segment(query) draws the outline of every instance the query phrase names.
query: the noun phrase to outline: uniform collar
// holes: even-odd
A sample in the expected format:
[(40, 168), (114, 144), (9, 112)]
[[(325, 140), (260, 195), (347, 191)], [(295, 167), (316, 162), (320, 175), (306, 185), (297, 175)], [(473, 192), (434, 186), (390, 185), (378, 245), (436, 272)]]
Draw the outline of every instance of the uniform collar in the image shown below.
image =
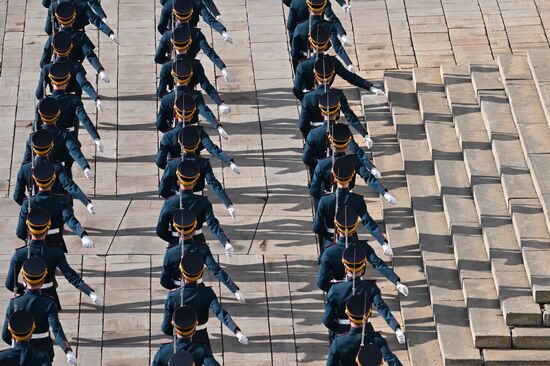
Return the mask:
[(350, 334), (361, 334), (362, 332), (362, 327), (355, 328), (355, 327), (350, 329)]
[(193, 341), (189, 338), (177, 338), (176, 343), (178, 345), (185, 345), (193, 343), (191, 342)]
[(66, 90), (54, 90), (52, 93), (52, 95), (62, 95), (66, 94)]
[(25, 293), (31, 294), (37, 296), (41, 294), (41, 290), (39, 289), (27, 289), (26, 288)]
[(31, 240), (30, 243), (30, 245), (37, 246), (45, 246), (45, 240)]
[(186, 195), (190, 196), (193, 195), (193, 190), (182, 190), (181, 193), (181, 195)]
[[(338, 244), (346, 245), (345, 244), (345, 239), (344, 237), (340, 237), (338, 240)], [(349, 237), (348, 240), (348, 244), (350, 245), (354, 243), (353, 237)]]

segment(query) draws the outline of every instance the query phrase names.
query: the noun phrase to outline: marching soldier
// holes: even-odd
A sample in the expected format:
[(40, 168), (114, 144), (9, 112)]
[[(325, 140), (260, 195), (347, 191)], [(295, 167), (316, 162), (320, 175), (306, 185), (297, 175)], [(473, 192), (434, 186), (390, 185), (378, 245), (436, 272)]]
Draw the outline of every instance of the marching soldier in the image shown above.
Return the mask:
[[(289, 39), (292, 40), (293, 33), (297, 25), (307, 21), (310, 17), (310, 13), (308, 5), (309, 0), (291, 0), (289, 7), (287, 22), (287, 27)], [(347, 36), (342, 24), (338, 17), (335, 14), (332, 9), (331, 3), (327, 0), (323, 15), (330, 21), (337, 31), (337, 33), (340, 37), (342, 42), (345, 46), (351, 46), (351, 42)]]
[[(240, 170), (232, 158), (225, 153), (215, 144), (212, 141), (202, 126), (198, 125), (197, 106), (194, 98), (195, 94), (191, 95), (187, 94), (182, 94), (177, 97), (173, 104), (173, 112), (176, 123), (175, 127), (165, 132), (159, 145), (159, 150), (157, 154), (156, 161), (157, 166), (163, 170), (166, 166), (168, 157), (173, 158), (181, 157), (181, 145), (178, 139), (179, 134), (185, 125), (190, 125), (198, 131), (200, 139), (200, 144), (195, 151), (199, 152), (205, 149), (225, 164), (230, 166), (233, 172), (239, 174)], [(224, 137), (229, 138), (222, 125), (218, 123), (217, 128), (218, 132)]]
[(17, 310), (6, 320), (8, 323), (8, 330), (11, 334), (12, 341), (11, 348), (0, 352), (0, 365), (9, 366), (50, 366), (51, 363), (45, 351), (40, 349), (30, 347), (29, 343), (33, 334), (33, 332), (36, 326), (31, 313), (25, 310)]
[(73, 93), (80, 97), (83, 90), (94, 101), (98, 110), (102, 112), (102, 102), (96, 91), (86, 77), (86, 72), (81, 63), (70, 61), (68, 57), (72, 48), (72, 41), (69, 32), (58, 32), (53, 37), (52, 45), (56, 55), (54, 62), (43, 66), (41, 70), (37, 87), (35, 93), (37, 99), (42, 100), (45, 96), (45, 87), (49, 86), (50, 91), (53, 91), (53, 85), (66, 83), (67, 79), (58, 79), (50, 71), (54, 64), (61, 63), (67, 63), (70, 71), (70, 78), (65, 91)]
[[(96, 53), (94, 52), (95, 46), (84, 31), (75, 31), (73, 26), (76, 15), (74, 6), (69, 2), (62, 2), (55, 8), (55, 16), (57, 21), (60, 26), (60, 31), (64, 31), (70, 34), (73, 47), (71, 49), (68, 57), (70, 61), (82, 63), (85, 57), (98, 73), (101, 80), (107, 83), (109, 82), (109, 78), (98, 58)], [(45, 64), (50, 63), (53, 55), (52, 36), (49, 36), (45, 44), (40, 63), (41, 69)]]
[(58, 194), (69, 194), (73, 197), (81, 201), (90, 214), (94, 214), (95, 210), (91, 200), (85, 194), (67, 173), (65, 168), (60, 162), (50, 158), (50, 153), (53, 149), (53, 142), (52, 137), (48, 131), (44, 130), (38, 130), (32, 134), (31, 139), (32, 150), (35, 156), (34, 161), (27, 161), (22, 164), (17, 175), (13, 196), (14, 201), (21, 206), (26, 196), (27, 191), (37, 190), (37, 186), (33, 183), (32, 172), (33, 166), (38, 164), (42, 161), (47, 161), (51, 163), (54, 168), (56, 179), (52, 188), (52, 192)]
[(56, 289), (58, 283), (54, 274), (57, 268), (73, 286), (84, 293), (91, 298), (92, 302), (96, 305), (100, 305), (100, 300), (91, 287), (87, 284), (84, 281), (68, 263), (62, 248), (52, 247), (47, 245), (45, 240), (52, 223), (49, 212), (39, 207), (33, 207), (31, 212), (27, 216), (26, 224), (31, 237), (31, 240), (24, 246), (16, 250), (11, 260), (5, 283), (5, 287), (9, 290), (17, 289), (18, 294), (24, 292), (25, 287), (23, 283), (18, 282), (18, 275), (25, 260), (30, 256), (34, 256), (41, 257), (46, 263), (48, 271), (43, 284), (42, 283), (41, 291), (55, 299), (59, 309), (62, 309)]
[(46, 209), (51, 214), (51, 223), (45, 239), (47, 246), (62, 249), (66, 254), (67, 250), (63, 236), (63, 230), (64, 224), (67, 224), (73, 233), (81, 238), (82, 245), (86, 248), (92, 248), (94, 243), (75, 216), (66, 196), (52, 193), (51, 190), (56, 177), (54, 168), (48, 161), (42, 161), (34, 167), (32, 174), (34, 180), (39, 189), (37, 194), (24, 200), (19, 213), (19, 219), (16, 230), (16, 236), (22, 240), (27, 240), (29, 236), (29, 232), (26, 223), (29, 212), (38, 208)]
[(239, 302), (244, 303), (245, 299), (239, 288), (230, 277), (219, 265), (213, 257), (209, 247), (206, 242), (198, 242), (194, 239), (196, 224), (196, 216), (190, 209), (180, 209), (175, 211), (172, 217), (175, 232), (179, 235), (183, 243), (176, 244), (169, 247), (166, 252), (164, 257), (163, 268), (160, 281), (162, 286), (168, 289), (173, 289), (181, 286), (181, 274), (179, 266), (182, 255), (181, 245), (183, 245), (183, 256), (189, 253), (197, 253), (201, 255), (205, 264), (216, 278), (224, 284), (235, 296)]
[(334, 223), (335, 215), (338, 209), (346, 205), (352, 207), (359, 216), (364, 227), (369, 231), (382, 247), (384, 251), (384, 255), (393, 256), (393, 252), (386, 238), (375, 221), (369, 214), (364, 200), (362, 196), (349, 191), (349, 183), (355, 175), (355, 171), (353, 163), (349, 158), (345, 157), (335, 161), (333, 169), (333, 176), (337, 186), (335, 192), (322, 197), (318, 204), (313, 225), (313, 232), (319, 235), (322, 240), (320, 240), (320, 250), (321, 256), (326, 246), (336, 241)]
[(151, 366), (170, 366), (169, 361), (176, 355), (179, 363), (183, 357), (185, 360), (185, 364), (189, 365), (190, 357), (185, 354), (178, 354), (178, 352), (184, 351), (189, 352), (194, 360), (194, 364), (208, 366), (220, 366), (213, 356), (208, 346), (201, 343), (195, 343), (192, 339), (197, 327), (197, 316), (194, 310), (189, 306), (184, 305), (175, 311), (171, 321), (175, 331), (174, 341), (168, 344), (163, 345), (156, 354)]
[[(332, 128), (331, 134), (329, 136), (329, 140), (332, 152), (332, 156), (324, 158), (319, 160), (312, 176), (309, 191), (314, 200), (315, 208), (318, 201), (325, 192), (332, 192), (335, 188), (332, 178), (332, 166), (335, 161), (344, 157), (348, 157), (353, 162), (356, 173), (373, 189), (385, 198), (389, 203), (394, 204), (396, 200), (371, 172), (366, 169), (362, 160), (355, 154), (346, 154), (349, 143), (352, 138), (351, 132), (348, 126), (337, 122)], [(355, 185), (355, 175), (348, 185), (351, 191)]]
[[(213, 212), (212, 205), (206, 196), (193, 194), (193, 188), (199, 178), (200, 171), (198, 166), (193, 160), (182, 160), (177, 169), (177, 174), (180, 194), (171, 197), (165, 201), (159, 215), (156, 231), (159, 237), (169, 243), (170, 246), (177, 245), (179, 241), (180, 234), (176, 231), (171, 231), (172, 227), (171, 222), (173, 214), (181, 207), (185, 207), (191, 210), (196, 216), (197, 223), (194, 233), (194, 240), (201, 244), (207, 242), (202, 232), (204, 222), (206, 222), (210, 230), (218, 239), (225, 251), (227, 255), (232, 255), (234, 251), (229, 239), (219, 225), (219, 222)], [(231, 205), (229, 210), (234, 217), (235, 211)]]
[[(329, 329), (329, 336), (331, 345), (335, 337), (349, 332), (349, 320), (346, 316), (346, 304), (350, 297), (356, 294), (364, 294), (373, 303), (379, 314), (396, 334), (399, 344), (405, 343), (405, 336), (401, 329), (399, 324), (382, 298), (381, 292), (375, 280), (364, 280), (360, 278), (365, 274), (367, 252), (360, 246), (355, 243), (343, 251), (341, 258), (346, 270), (346, 276), (343, 282), (333, 284), (328, 292), (323, 321), (324, 325)], [(397, 282), (399, 288), (408, 290), (405, 286)]]
[[(76, 13), (73, 25), (73, 28), (78, 31), (84, 32), (87, 25), (91, 23), (102, 32), (108, 36), (114, 43), (118, 45), (119, 41), (113, 30), (108, 25), (106, 21), (106, 17), (104, 13), (99, 15), (94, 12), (97, 6), (90, 6), (86, 0), (69, 0), (73, 5)], [(55, 20), (55, 10), (62, 1), (50, 1), (45, 27), (45, 32), (49, 35), (51, 35), (59, 30), (60, 26), (56, 22), (52, 20), (52, 15)], [(43, 4), (48, 1), (49, 0), (43, 0)], [(99, 17), (103, 14), (103, 18)]]
[(173, 335), (173, 327), (171, 323), (172, 315), (177, 309), (183, 305), (189, 306), (196, 311), (198, 322), (195, 333), (192, 339), (193, 343), (198, 343), (207, 344), (208, 348), (211, 350), (207, 329), (207, 324), (209, 317), (209, 310), (211, 310), (216, 316), (237, 338), (241, 344), (248, 344), (248, 338), (241, 331), (230, 315), (220, 304), (212, 288), (204, 285), (202, 278), (204, 266), (204, 261), (201, 254), (191, 252), (186, 254), (181, 258), (179, 267), (183, 281), (182, 286), (170, 291), (165, 301), (164, 316), (161, 329), (165, 335)]
[(161, 68), (160, 72), (157, 96), (160, 98), (174, 88), (174, 79), (182, 79), (187, 80), (187, 72), (190, 62), (192, 71), (191, 77), (187, 83), (188, 90), (194, 90), (199, 83), (201, 87), (218, 106), (222, 114), (226, 114), (230, 112), (229, 107), (224, 102), (218, 92), (205, 75), (204, 69), (200, 61), (192, 58), (187, 55), (187, 51), (191, 43), (191, 34), (188, 27), (177, 27), (172, 34), (172, 38), (174, 42), (176, 50), (176, 59), (165, 63)]
[(211, 190), (217, 195), (224, 204), (227, 209), (233, 206), (232, 202), (229, 198), (223, 187), (217, 179), (214, 174), (209, 160), (200, 156), (200, 154), (197, 150), (200, 143), (200, 137), (198, 131), (192, 126), (186, 126), (178, 133), (178, 141), (183, 152), (182, 157), (169, 160), (159, 185), (159, 195), (164, 198), (168, 198), (179, 193), (179, 189), (177, 173), (177, 169), (182, 159), (186, 159), (194, 161), (199, 167), (200, 175), (193, 189), (194, 194), (202, 195), (206, 182)]
[[(108, 25), (107, 17), (106, 14), (98, 0), (84, 0), (87, 4), (92, 10), (102, 21)], [(45, 8), (49, 8), (52, 2), (52, 0), (42, 0), (42, 4)]]
[[(357, 354), (361, 355), (360, 348), (366, 346), (364, 352), (373, 346), (378, 348), (384, 359), (389, 366), (402, 366), (402, 364), (395, 354), (393, 354), (384, 338), (377, 332), (375, 332), (372, 326), (368, 321), (371, 314), (371, 302), (367, 296), (363, 294), (358, 294), (351, 297), (346, 304), (346, 313), (350, 321), (351, 330), (348, 334), (335, 338), (331, 346), (326, 366), (356, 365)], [(374, 359), (376, 359), (377, 352), (373, 352)], [(364, 359), (364, 355), (362, 355), (360, 361)]]
[(44, 282), (47, 274), (47, 267), (45, 261), (39, 257), (31, 257), (23, 263), (21, 271), (26, 290), (23, 294), (11, 299), (6, 311), (6, 316), (2, 332), (2, 338), (7, 344), (11, 345), (14, 339), (9, 330), (9, 320), (14, 312), (18, 310), (23, 310), (28, 311), (32, 316), (36, 325), (29, 343), (31, 349), (37, 349), (46, 353), (50, 362), (54, 360), (54, 355), (53, 342), (50, 336), (50, 327), (56, 339), (56, 344), (62, 349), (66, 356), (68, 363), (75, 365), (77, 364), (77, 360), (65, 335), (61, 324), (58, 317), (58, 308), (55, 300), (49, 296), (42, 293), (40, 289)]

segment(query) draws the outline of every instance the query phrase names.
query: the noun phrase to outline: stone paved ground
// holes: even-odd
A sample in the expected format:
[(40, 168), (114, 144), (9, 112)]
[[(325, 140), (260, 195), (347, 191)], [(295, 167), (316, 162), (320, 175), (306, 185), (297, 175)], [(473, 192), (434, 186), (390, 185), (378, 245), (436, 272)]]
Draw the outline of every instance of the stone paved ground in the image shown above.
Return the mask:
[[(310, 230), (312, 211), (305, 184), (307, 177), (300, 159), (302, 143), (296, 125), (299, 108), (291, 92), (291, 72), (287, 54), (283, 9), (279, 0), (218, 0), (224, 23), (233, 35), (235, 45), (228, 45), (204, 26), (203, 30), (227, 64), (233, 81), (226, 84), (207, 59), (203, 64), (232, 110), (232, 115), (220, 117), (231, 137), (229, 141), (217, 141), (237, 159), (242, 171), (238, 176), (214, 160), (215, 172), (236, 204), (238, 219), (233, 222), (217, 199), (212, 197), (216, 211), (238, 254), (231, 258), (220, 255), (219, 260), (240, 285), (248, 304), (240, 306), (226, 289), (209, 280), (252, 343), (244, 348), (215, 321), (208, 323), (217, 357), (225, 366), (244, 362), (255, 365), (323, 364), (326, 353), (326, 331), (322, 325), (323, 295), (315, 286), (317, 248)], [(106, 103), (106, 112), (96, 115), (90, 100), (86, 100), (87, 109), (97, 125), (107, 151), (96, 155), (87, 135), (82, 138), (85, 154), (93, 162), (96, 178), (90, 182), (75, 170), (79, 185), (94, 199), (98, 214), (92, 217), (77, 203), (77, 215), (96, 242), (96, 249), (84, 250), (77, 239), (69, 234), (70, 262), (106, 301), (99, 310), (61, 279), (62, 321), (79, 357), (79, 365), (147, 365), (161, 343), (169, 340), (159, 332), (165, 294), (158, 282), (164, 246), (154, 233), (156, 218), (162, 202), (156, 195), (159, 173), (153, 163), (159, 137), (154, 126), (157, 102), (154, 96), (158, 69), (152, 59), (159, 36), (154, 27), (161, 7), (152, 0), (105, 0), (102, 4), (122, 41), (119, 48), (93, 30), (87, 32), (99, 48), (98, 53), (111, 78), (111, 84), (98, 83), (92, 71), (88, 74)], [(354, 0), (351, 19), (336, 10), (355, 43), (349, 51), (362, 72), (377, 79), (386, 68), (438, 65), (459, 62), (469, 57), (491, 58), (498, 53), (521, 52), (527, 48), (548, 47), (546, 32), (550, 18), (548, 1), (395, 0), (377, 1)], [(44, 39), (43, 29), (45, 10), (38, 1), (0, 0), (1, 53), (0, 100), (0, 204), (2, 250), (0, 271), (5, 274), (13, 248), (22, 245), (13, 235), (19, 208), (9, 199), (34, 110), (34, 91), (38, 74), (38, 61)], [(391, 188), (402, 188), (402, 171), (393, 164), (395, 140), (389, 133), (375, 138), (375, 158), (387, 167), (384, 183)], [(420, 291), (424, 289), (418, 266), (404, 262), (400, 274)], [(380, 319), (374, 319), (376, 327), (383, 331), (405, 365), (409, 363), (406, 349), (399, 346)], [(419, 317), (410, 346), (422, 345), (431, 325), (421, 326), (426, 318)], [(387, 301), (398, 317), (400, 308), (393, 286), (380, 282)], [(382, 221), (382, 210), (378, 199), (364, 189), (372, 216)], [(403, 228), (398, 210), (390, 212), (393, 229)], [(384, 118), (371, 121), (370, 131), (384, 131)], [(355, 109), (360, 112), (358, 92), (349, 90)], [(426, 306), (414, 298), (402, 306)], [(11, 295), (5, 289), (0, 304), (3, 308)], [(213, 252), (220, 254), (222, 249), (212, 240)], [(60, 354), (55, 364), (66, 364)]]

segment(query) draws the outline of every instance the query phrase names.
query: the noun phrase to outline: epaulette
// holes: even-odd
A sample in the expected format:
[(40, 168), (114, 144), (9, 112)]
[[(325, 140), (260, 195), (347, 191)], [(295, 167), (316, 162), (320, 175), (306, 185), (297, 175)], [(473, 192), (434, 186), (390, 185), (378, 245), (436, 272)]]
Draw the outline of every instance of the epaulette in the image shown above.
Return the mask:
[(337, 244), (337, 242), (333, 242), (327, 245), (326, 244), (324, 248), (325, 250)]
[(363, 279), (362, 281), (369, 283), (374, 283), (372, 284), (376, 283), (376, 279)]
[(10, 301), (13, 301), (18, 298), (22, 296), (24, 293), (18, 294), (20, 293), (16, 294), (10, 298)]
[(22, 161), (21, 165), (32, 163), (32, 160), (27, 160), (23, 162)]
[(174, 289), (173, 289), (169, 291), (171, 293), (175, 291), (179, 291), (177, 292), (181, 291), (181, 287), (179, 287)]
[(50, 295), (43, 292), (41, 292), (41, 294), (42, 296), (50, 299), (55, 302), (57, 302), (56, 298)]
[(16, 251), (22, 249), (26, 249), (27, 247), (26, 243), (25, 245), (22, 246), (15, 249)]

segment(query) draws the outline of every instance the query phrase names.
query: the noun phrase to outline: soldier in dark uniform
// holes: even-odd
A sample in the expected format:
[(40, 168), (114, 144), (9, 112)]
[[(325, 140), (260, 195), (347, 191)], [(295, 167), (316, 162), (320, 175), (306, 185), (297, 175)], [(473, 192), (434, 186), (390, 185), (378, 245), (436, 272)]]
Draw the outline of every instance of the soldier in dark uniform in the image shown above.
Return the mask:
[[(324, 325), (329, 329), (329, 336), (331, 344), (336, 336), (349, 332), (349, 321), (346, 316), (345, 310), (345, 305), (350, 297), (356, 294), (362, 294), (366, 295), (376, 308), (379, 315), (385, 320), (388, 325), (396, 334), (399, 343), (405, 343), (405, 336), (399, 324), (382, 298), (381, 292), (375, 280), (364, 280), (361, 278), (365, 273), (367, 258), (367, 251), (365, 251), (363, 246), (353, 243), (347, 249), (343, 250), (341, 258), (345, 268), (346, 276), (343, 282), (333, 284), (328, 292), (323, 320)], [(406, 286), (397, 281), (397, 287), (408, 294), (408, 290)]]
[(13, 196), (14, 201), (21, 205), (27, 196), (26, 192), (31, 190), (36, 191), (38, 189), (32, 178), (32, 167), (42, 161), (49, 161), (54, 168), (56, 179), (52, 188), (52, 192), (58, 194), (69, 194), (76, 199), (80, 200), (91, 214), (95, 213), (94, 207), (91, 201), (67, 173), (65, 168), (60, 162), (50, 158), (50, 153), (53, 148), (53, 142), (52, 137), (48, 131), (44, 130), (38, 130), (32, 134), (31, 138), (32, 150), (35, 156), (34, 161), (27, 161), (22, 164), (17, 175)]
[[(72, 178), (72, 174), (70, 167), (75, 160), (83, 172), (87, 179), (93, 179), (93, 173), (88, 162), (81, 152), (81, 144), (70, 132), (56, 128), (56, 123), (61, 113), (60, 106), (56, 99), (49, 97), (41, 101), (38, 106), (38, 113), (39, 119), (37, 123), (40, 127), (40, 129), (49, 132), (52, 137), (53, 143), (53, 147), (49, 154), (51, 159), (63, 162), (66, 168), (67, 174)], [(30, 136), (26, 144), (23, 161), (28, 161), (32, 159), (32, 139)]]
[(357, 240), (356, 228), (358, 224), (357, 217), (357, 213), (352, 207), (341, 205), (338, 211), (336, 217), (333, 216), (336, 227), (337, 235), (337, 239), (334, 243), (330, 243), (325, 246), (321, 259), (317, 282), (318, 287), (324, 291), (329, 291), (331, 285), (336, 281), (340, 281), (344, 279), (346, 273), (344, 264), (342, 262), (342, 254), (346, 247), (353, 244), (362, 247), (366, 253), (366, 257), (369, 263), (385, 277), (387, 278), (401, 290), (406, 291), (406, 287), (401, 286), (399, 276), (390, 268), (386, 264), (383, 260), (378, 257), (366, 240)]
[(65, 223), (81, 239), (82, 245), (86, 248), (92, 248), (94, 243), (75, 216), (66, 196), (52, 193), (51, 191), (55, 178), (55, 171), (52, 165), (48, 161), (43, 161), (36, 165), (33, 171), (33, 178), (39, 189), (37, 194), (24, 200), (19, 213), (19, 221), (17, 225), (16, 232), (17, 237), (23, 240), (28, 240), (29, 233), (26, 222), (29, 212), (37, 208), (41, 208), (47, 210), (51, 216), (51, 224), (48, 230), (45, 240), (47, 245), (51, 247), (59, 248), (66, 252), (67, 250), (63, 237), (63, 228)]
[[(287, 22), (287, 27), (289, 39), (292, 40), (293, 33), (297, 25), (309, 20), (310, 14), (308, 4), (311, 0), (291, 0), (289, 7)], [(351, 42), (347, 36), (342, 24), (333, 11), (330, 1), (326, 0), (326, 3), (323, 15), (330, 21), (340, 37), (344, 45), (351, 46)]]
[[(212, 141), (202, 126), (198, 125), (197, 106), (193, 95), (185, 93), (178, 96), (172, 105), (175, 120), (177, 124), (172, 129), (165, 131), (160, 143), (156, 161), (157, 166), (163, 170), (166, 166), (168, 157), (173, 158), (177, 158), (181, 156), (181, 147), (178, 140), (179, 131), (186, 125), (190, 125), (198, 131), (201, 141), (197, 149), (198, 152), (202, 151), (204, 148), (231, 168), (235, 173), (239, 174), (240, 170), (232, 158), (225, 153), (215, 144)], [(222, 125), (218, 123), (217, 128), (219, 133), (223, 136), (228, 136)]]
[[(394, 204), (396, 200), (371, 172), (365, 168), (365, 164), (359, 158), (356, 154), (345, 154), (352, 136), (348, 125), (338, 123), (333, 125), (329, 138), (332, 152), (332, 156), (319, 160), (312, 176), (309, 190), (310, 194), (313, 198), (316, 207), (318, 201), (324, 193), (333, 192), (336, 188), (332, 178), (332, 166), (336, 160), (346, 157), (352, 160), (356, 173), (373, 189), (379, 194), (383, 196), (389, 203)], [(355, 175), (349, 186), (351, 191), (355, 185)]]
[(229, 239), (220, 226), (218, 221), (213, 212), (212, 205), (206, 196), (193, 194), (193, 188), (199, 178), (200, 172), (198, 165), (193, 160), (182, 160), (178, 166), (176, 174), (178, 179), (180, 194), (171, 197), (165, 201), (160, 212), (156, 230), (158, 236), (167, 242), (171, 245), (178, 245), (180, 234), (172, 229), (171, 223), (174, 212), (182, 207), (188, 208), (196, 215), (197, 223), (196, 230), (194, 230), (194, 240), (200, 243), (205, 243), (206, 240), (202, 231), (204, 222), (206, 222), (210, 230), (218, 239), (220, 243), (225, 250), (227, 255), (233, 255), (233, 248), (230, 243)]
[[(173, 357), (175, 352), (182, 351), (188, 351), (192, 356), (196, 365), (213, 366), (220, 366), (220, 364), (216, 361), (207, 345), (200, 343), (196, 343), (191, 340), (195, 332), (198, 320), (195, 311), (190, 307), (184, 305), (175, 311), (172, 320), (172, 324), (175, 330), (175, 340), (170, 343), (162, 345), (154, 358), (151, 366), (170, 366), (169, 360)], [(177, 358), (181, 357), (185, 357), (188, 364), (188, 356), (176, 356)]]
[(172, 315), (180, 306), (185, 305), (189, 306), (196, 311), (198, 320), (196, 331), (192, 339), (193, 343), (200, 343), (207, 344), (209, 349), (211, 349), (207, 329), (207, 325), (210, 309), (222, 323), (237, 337), (239, 342), (243, 344), (248, 344), (248, 340), (226, 310), (220, 304), (214, 291), (203, 283), (202, 277), (204, 266), (204, 261), (200, 253), (185, 253), (180, 262), (180, 269), (183, 282), (183, 286), (170, 291), (165, 301), (164, 316), (161, 329), (165, 335), (173, 335), (173, 328), (171, 323)]
[(205, 187), (205, 181), (213, 192), (218, 196), (235, 220), (234, 211), (233, 204), (222, 186), (213, 173), (212, 167), (208, 159), (201, 157), (197, 149), (200, 143), (200, 137), (198, 131), (192, 126), (185, 126), (178, 134), (178, 141), (183, 152), (182, 157), (169, 160), (159, 185), (159, 196), (167, 198), (179, 193), (179, 187), (177, 173), (177, 169), (182, 159), (186, 159), (194, 161), (199, 167), (200, 175), (193, 189), (194, 194), (201, 195)]
[(28, 257), (37, 256), (42, 258), (46, 263), (48, 271), (43, 284), (42, 283), (41, 291), (55, 299), (60, 311), (61, 306), (56, 289), (58, 285), (55, 274), (57, 268), (73, 286), (90, 297), (95, 305), (100, 305), (100, 300), (91, 287), (87, 284), (68, 263), (64, 253), (61, 248), (52, 247), (47, 245), (45, 240), (51, 225), (51, 218), (48, 211), (39, 207), (33, 207), (31, 212), (27, 216), (26, 224), (31, 237), (29, 242), (24, 246), (16, 250), (11, 260), (5, 283), (5, 287), (9, 290), (17, 289), (18, 294), (24, 292), (25, 288), (24, 284), (18, 282), (18, 275), (24, 262)]
[(70, 77), (66, 91), (70, 93), (74, 93), (80, 97), (83, 91), (95, 102), (96, 106), (101, 113), (102, 109), (102, 102), (96, 91), (86, 77), (86, 72), (81, 63), (69, 60), (68, 56), (72, 47), (72, 41), (69, 32), (59, 32), (54, 35), (52, 43), (56, 56), (53, 63), (46, 64), (42, 67), (37, 87), (35, 93), (37, 99), (42, 100), (45, 96), (45, 88), (49, 87), (50, 91), (53, 91), (53, 85), (66, 83), (67, 79), (57, 79), (49, 70), (58, 62), (68, 64), (70, 72)]
[[(60, 2), (55, 11), (55, 16), (60, 27), (59, 32), (64, 31), (70, 34), (73, 47), (70, 51), (68, 57), (70, 61), (82, 63), (85, 57), (98, 73), (102, 81), (109, 82), (109, 78), (100, 62), (96, 53), (94, 52), (95, 46), (85, 32), (74, 30), (73, 26), (76, 15), (74, 6), (69, 2)], [(54, 50), (52, 44), (52, 36), (49, 36), (45, 44), (40, 63), (41, 68), (46, 64), (51, 62)]]
[[(370, 300), (366, 294), (358, 294), (351, 297), (346, 304), (346, 313), (350, 321), (351, 331), (347, 334), (336, 338), (331, 345), (327, 361), (327, 366), (339, 366), (356, 365), (356, 359), (360, 349), (361, 345), (369, 346), (372, 345), (378, 348), (389, 366), (403, 366), (396, 355), (392, 353), (385, 339), (377, 332), (375, 332), (372, 326), (368, 321), (371, 314), (371, 304)], [(363, 323), (365, 323), (363, 332)]]
[(26, 288), (25, 292), (21, 295), (11, 299), (6, 311), (6, 315), (2, 333), (2, 339), (11, 346), (13, 338), (9, 330), (9, 322), (7, 321), (16, 310), (24, 310), (31, 313), (35, 324), (33, 335), (29, 343), (31, 349), (38, 349), (44, 351), (51, 362), (54, 358), (53, 342), (50, 336), (50, 327), (56, 339), (56, 344), (61, 348), (66, 355), (68, 363), (76, 365), (77, 360), (64, 333), (63, 329), (58, 317), (58, 308), (55, 299), (45, 294), (41, 293), (40, 289), (47, 275), (47, 267), (45, 261), (39, 257), (31, 257), (24, 262), (21, 272)]
[(51, 363), (47, 354), (44, 350), (36, 348), (32, 348), (29, 344), (34, 330), (36, 326), (31, 313), (25, 310), (17, 310), (11, 314), (10, 318), (5, 320), (8, 324), (8, 330), (11, 334), (12, 341), (11, 348), (6, 350), (0, 351), (0, 365), (5, 366), (50, 366)]
[[(187, 23), (178, 23), (176, 29), (180, 27), (187, 28), (189, 29), (191, 36), (191, 41), (187, 53), (188, 57), (195, 59), (200, 50), (220, 69), (225, 80), (229, 82), (229, 75), (225, 64), (215, 51), (210, 45), (200, 28), (193, 28)], [(170, 30), (164, 33), (161, 38), (155, 54), (155, 62), (159, 64), (163, 64), (170, 61), (173, 48), (176, 44), (175, 40), (172, 35), (174, 31)]]
[[(96, 14), (98, 7), (97, 5), (89, 5), (89, 3), (94, 4), (98, 4), (97, 0), (90, 1), (82, 0), (67, 0), (73, 4), (76, 13), (74, 21), (73, 28), (78, 31), (84, 32), (87, 25), (91, 23), (97, 28), (109, 37), (112, 41), (118, 45), (119, 41), (114, 32), (107, 24), (105, 14), (101, 9), (101, 14)], [(45, 25), (45, 32), (49, 35), (51, 35), (59, 30), (60, 26), (56, 22), (52, 20), (52, 15), (55, 20), (55, 9), (62, 1), (43, 0), (43, 5), (49, 4), (48, 12)]]
[[(319, 100), (318, 107), (325, 121), (311, 126), (313, 130), (309, 131), (303, 151), (302, 160), (309, 168), (310, 176), (312, 176), (317, 165), (318, 160), (325, 158), (331, 155), (330, 147), (329, 143), (331, 138), (331, 133), (332, 127), (336, 124), (340, 117), (340, 106), (339, 99), (333, 94), (328, 93), (328, 97), (323, 95)], [(349, 148), (352, 153), (357, 155), (367, 169), (373, 173), (379, 173), (372, 162), (368, 158), (368, 157), (355, 141), (352, 136), (349, 142)]]
[(324, 246), (319, 249), (321, 253), (327, 245), (334, 242), (337, 238), (334, 237), (334, 218), (337, 210), (345, 206), (351, 206), (360, 217), (363, 226), (367, 229), (384, 249), (384, 254), (390, 256), (394, 255), (385, 236), (368, 212), (363, 196), (349, 192), (349, 182), (353, 179), (355, 172), (353, 162), (347, 157), (337, 159), (333, 167), (333, 176), (338, 188), (335, 192), (322, 197), (318, 204), (313, 225), (313, 232), (319, 235), (323, 239), (319, 242)]

